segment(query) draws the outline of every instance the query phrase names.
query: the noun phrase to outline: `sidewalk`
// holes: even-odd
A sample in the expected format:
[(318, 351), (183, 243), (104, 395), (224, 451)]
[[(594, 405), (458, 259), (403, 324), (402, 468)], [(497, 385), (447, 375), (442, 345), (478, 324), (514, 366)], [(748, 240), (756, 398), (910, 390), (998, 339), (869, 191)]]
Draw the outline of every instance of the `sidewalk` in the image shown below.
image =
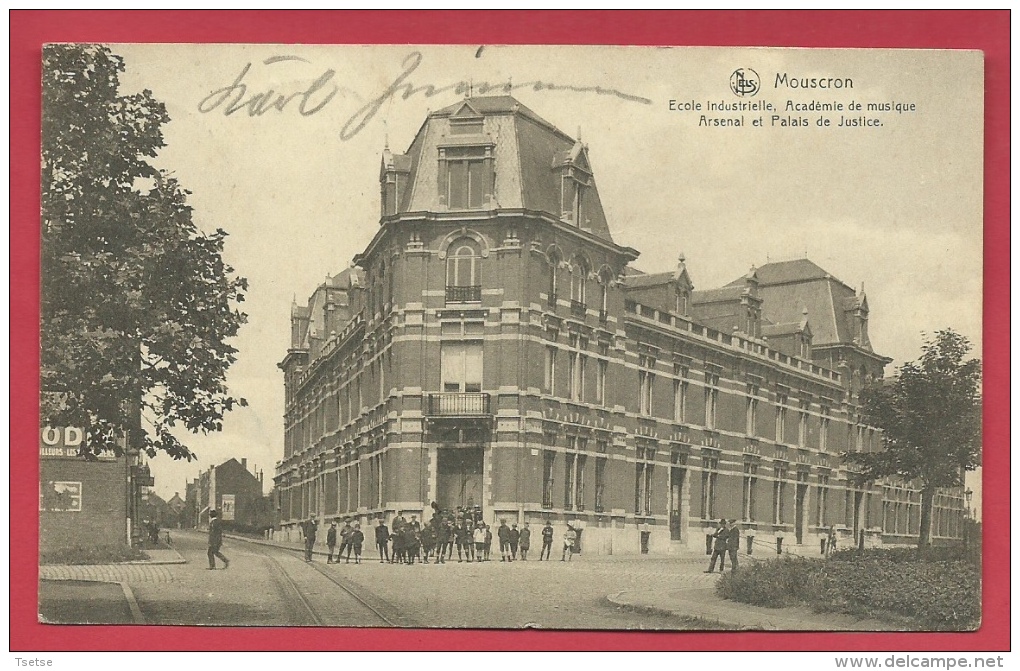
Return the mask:
[(39, 615), (42, 623), (146, 624), (129, 582), (172, 582), (172, 574), (163, 566), (186, 563), (184, 557), (174, 548), (145, 550), (148, 559), (113, 564), (91, 565), (39, 565)]
[(898, 631), (895, 626), (878, 620), (864, 619), (841, 614), (817, 613), (806, 607), (771, 609), (725, 600), (717, 596), (714, 588), (620, 592), (607, 597), (609, 602), (619, 606), (679, 617), (695, 617), (717, 622), (728, 627), (755, 630), (843, 631)]

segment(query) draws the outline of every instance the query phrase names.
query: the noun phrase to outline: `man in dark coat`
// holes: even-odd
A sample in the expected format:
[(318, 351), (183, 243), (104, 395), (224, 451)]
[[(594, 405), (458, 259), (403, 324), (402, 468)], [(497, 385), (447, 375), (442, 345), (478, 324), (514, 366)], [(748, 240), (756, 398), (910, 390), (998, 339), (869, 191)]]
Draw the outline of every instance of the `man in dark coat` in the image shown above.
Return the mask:
[(540, 551), (540, 556), (539, 561), (546, 560), (550, 560), (551, 549), (553, 544), (554, 534), (554, 530), (549, 520), (547, 520), (542, 530), (542, 547)]
[(436, 539), (437, 549), (436, 564), (441, 563), (445, 564), (446, 560), (446, 555), (449, 546), (451, 530), (448, 521), (440, 521), (436, 529)]
[(500, 521), (500, 525), (497, 530), (497, 533), (501, 555), (501, 562), (511, 561), (510, 554), (510, 529), (506, 524), (506, 520), (502, 519)]
[[(334, 520), (327, 532), (327, 547), (328, 551), (327, 564), (333, 563), (333, 556), (337, 541), (337, 522)], [(337, 556), (339, 560), (339, 554)]]
[(511, 560), (512, 561), (516, 560), (517, 556), (518, 548), (521, 536), (521, 532), (517, 529), (517, 524), (512, 524), (509, 533), (509, 540)]
[(738, 566), (738, 553), (740, 542), (740, 531), (736, 518), (730, 521), (727, 539), (727, 550), (729, 555), (731, 566), (731, 572), (737, 570)]
[(729, 533), (727, 520), (721, 519), (718, 527), (713, 536), (713, 550), (709, 568), (704, 572), (709, 573), (714, 572), (716, 561), (720, 560), (720, 572), (724, 571)]
[(302, 526), (302, 532), (304, 537), (305, 553), (305, 562), (312, 562), (313, 549), (317, 533), (317, 523), (314, 513)]
[(210, 518), (208, 536), (208, 552), (209, 570), (216, 570), (215, 559), (217, 556), (224, 564), (224, 569), (228, 568), (230, 562), (220, 551), (222, 543), (222, 527), (217, 510), (210, 510), (209, 515)]
[(380, 559), (380, 563), (384, 563), (389, 560), (389, 540), (390, 532), (384, 520), (380, 519), (377, 523), (375, 530), (375, 541), (378, 548)]

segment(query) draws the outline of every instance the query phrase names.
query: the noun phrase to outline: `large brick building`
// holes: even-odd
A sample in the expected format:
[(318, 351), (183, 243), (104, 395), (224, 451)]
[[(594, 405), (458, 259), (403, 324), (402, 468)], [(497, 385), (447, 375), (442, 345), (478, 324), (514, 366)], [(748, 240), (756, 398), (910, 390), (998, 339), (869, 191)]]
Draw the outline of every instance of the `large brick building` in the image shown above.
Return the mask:
[[(816, 547), (822, 529), (832, 525), (845, 537), (869, 544), (907, 542), (920, 523), (918, 491), (891, 483), (852, 488), (839, 453), (878, 447), (876, 432), (862, 423), (855, 398), (862, 384), (881, 376), (889, 360), (873, 351), (869, 338), (867, 297), (806, 260), (765, 264), (719, 289), (695, 291), (682, 256), (674, 272), (646, 275), (631, 267), (639, 252), (613, 242), (585, 145), (564, 134), (511, 97), (475, 97), (429, 114), (405, 155), (384, 150), (380, 172), (382, 214), (377, 235), (351, 266), (317, 287), (306, 306), (292, 305), (292, 344), (281, 364), (286, 390), (284, 459), (278, 463), (276, 479), (282, 524), (290, 527), (311, 515), (371, 518), (415, 514), (428, 519), (433, 501), (445, 508), (480, 505), (485, 517), (580, 527), (584, 552), (623, 553), (700, 547), (718, 517), (741, 519), (748, 536)], [(947, 494), (939, 499), (934, 534), (958, 536), (963, 500)]]

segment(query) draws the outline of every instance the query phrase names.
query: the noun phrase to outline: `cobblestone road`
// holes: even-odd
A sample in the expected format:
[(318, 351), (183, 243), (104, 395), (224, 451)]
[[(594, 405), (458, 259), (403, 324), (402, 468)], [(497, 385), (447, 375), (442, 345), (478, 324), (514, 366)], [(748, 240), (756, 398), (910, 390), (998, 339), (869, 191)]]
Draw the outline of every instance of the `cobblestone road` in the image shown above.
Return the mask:
[[(430, 627), (617, 629), (687, 629), (691, 623), (677, 617), (644, 613), (612, 604), (606, 598), (609, 594), (638, 590), (711, 588), (719, 576), (702, 574), (705, 562), (699, 555), (660, 557), (587, 557), (580, 555), (569, 562), (533, 560), (512, 562), (460, 563), (455, 559), (443, 565), (384, 565), (368, 556), (362, 565), (326, 565), (323, 557), (316, 557), (316, 566), (333, 576), (350, 581), (362, 597), (367, 595), (403, 616), (402, 620)], [(294, 593), (296, 584), (323, 623), (356, 626), (378, 625), (351, 596), (304, 564), (295, 552), (234, 539), (226, 540), (223, 551), (231, 560), (230, 569), (210, 571), (206, 568), (205, 538), (201, 533), (177, 532), (174, 545), (189, 562), (176, 565), (149, 565), (139, 564), (83, 567), (40, 567), (42, 578), (116, 581), (128, 583), (148, 624), (250, 625), (306, 625), (314, 623)], [(294, 583), (281, 575), (283, 568), (298, 581)]]

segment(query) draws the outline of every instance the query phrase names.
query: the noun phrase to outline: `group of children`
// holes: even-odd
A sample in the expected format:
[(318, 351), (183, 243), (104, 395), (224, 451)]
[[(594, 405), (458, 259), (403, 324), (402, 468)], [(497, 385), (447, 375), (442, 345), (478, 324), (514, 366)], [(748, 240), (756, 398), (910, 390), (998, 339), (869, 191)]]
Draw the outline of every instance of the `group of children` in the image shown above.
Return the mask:
[[(408, 522), (401, 514), (394, 519), (391, 530), (383, 520), (377, 520), (375, 528), (375, 540), (379, 553), (380, 563), (397, 563), (411, 565), (417, 562), (443, 564), (452, 559), (455, 548), (458, 562), (478, 562), (489, 561), (494, 534), (490, 526), (483, 521), (480, 508), (458, 508), (455, 512), (437, 509), (429, 522), (423, 525), (413, 514)], [(352, 553), (356, 564), (360, 564), (365, 536), (359, 524), (347, 519), (342, 522), (338, 519), (331, 522), (326, 539), (328, 552), (327, 563), (351, 563)], [(517, 524), (508, 525), (502, 519), (496, 532), (502, 562), (527, 561), (531, 543), (531, 530), (526, 522), (520, 530)], [(553, 533), (552, 525), (547, 522), (541, 531), (543, 546), (539, 560), (550, 558)], [(564, 542), (563, 560), (574, 553), (575, 531), (569, 527)]]

